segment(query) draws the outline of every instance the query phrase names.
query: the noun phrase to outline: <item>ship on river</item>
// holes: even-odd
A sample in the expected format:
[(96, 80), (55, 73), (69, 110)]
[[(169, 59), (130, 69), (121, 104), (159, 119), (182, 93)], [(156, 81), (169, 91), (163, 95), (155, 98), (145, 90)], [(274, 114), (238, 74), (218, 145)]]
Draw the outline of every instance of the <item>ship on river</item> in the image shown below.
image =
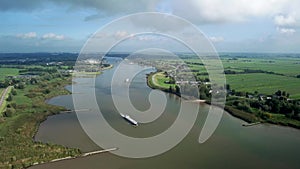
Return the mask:
[(138, 122), (133, 119), (128, 115), (120, 114), (123, 118), (131, 124), (135, 126), (138, 126)]

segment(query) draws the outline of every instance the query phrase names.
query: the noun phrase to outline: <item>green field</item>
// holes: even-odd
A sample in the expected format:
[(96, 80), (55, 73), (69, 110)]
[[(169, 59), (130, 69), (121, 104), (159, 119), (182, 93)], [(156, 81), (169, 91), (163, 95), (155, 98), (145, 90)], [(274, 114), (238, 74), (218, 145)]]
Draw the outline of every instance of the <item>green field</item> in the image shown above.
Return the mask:
[(250, 74), (244, 74), (230, 75), (226, 75), (226, 79), (228, 84), (230, 84), (231, 88), (236, 90), (238, 91), (242, 91), (254, 93), (255, 90), (259, 93), (268, 94), (272, 94), (276, 92), (278, 90), (285, 91), (290, 94), (290, 98), (300, 99), (300, 79), (298, 78), (289, 77), (277, 75), (258, 73), (254, 73)]
[(19, 75), (19, 69), (13, 68), (0, 68), (0, 81), (3, 81), (4, 80), (6, 76), (14, 76)]
[[(227, 84), (230, 84), (231, 88), (237, 91), (254, 93), (256, 90), (258, 93), (269, 94), (273, 94), (278, 90), (285, 91), (290, 94), (290, 97), (296, 99), (300, 99), (300, 78), (295, 77), (300, 74), (300, 58), (281, 57), (277, 58), (266, 58), (268, 57), (260, 58), (227, 58), (221, 58), (223, 64), (224, 70), (229, 70), (239, 73), (237, 74), (227, 74), (226, 76)], [(189, 64), (190, 70), (198, 70), (200, 74), (206, 72), (205, 67), (202, 65)], [(245, 69), (254, 70), (259, 70), (268, 72), (272, 72), (275, 74), (265, 73), (243, 73)], [(201, 63), (201, 60), (195, 59), (185, 59), (186, 62), (191, 63)], [(203, 75), (198, 75), (203, 79), (209, 76)]]
[[(45, 120), (48, 116), (59, 113), (61, 111), (66, 110), (65, 108), (51, 105), (48, 105), (44, 100), (60, 95), (69, 94), (69, 92), (63, 88), (64, 86), (71, 83), (71, 78), (68, 76), (61, 76), (61, 74), (54, 72), (50, 72), (51, 80), (47, 80), (47, 74), (39, 77), (37, 83), (30, 83), (29, 79), (24, 79), (20, 78), (20, 82), (13, 80), (15, 79), (7, 78), (8, 83), (16, 86), (10, 100), (6, 100), (2, 109), (6, 109), (1, 113), (0, 120), (0, 149), (1, 154), (0, 159), (0, 168), (25, 168), (30, 166), (35, 163), (46, 162), (55, 159), (70, 156), (77, 156), (81, 152), (77, 149), (68, 148), (63, 146), (51, 144), (45, 144), (40, 142), (36, 142), (32, 139), (34, 136), (40, 123)], [(1, 68), (1, 77), (18, 75), (18, 69)], [(25, 84), (23, 88), (20, 88), (20, 84)], [(1, 88), (0, 93), (3, 92), (5, 88)], [(5, 76), (2, 72), (6, 72)]]
[(177, 85), (173, 84), (168, 84), (164, 82), (171, 80), (169, 79), (171, 78), (166, 77), (163, 72), (158, 72), (160, 73), (157, 73), (152, 76), (153, 80), (152, 80), (154, 84), (155, 85), (165, 89), (169, 89), (170, 86), (174, 87)]
[(261, 59), (257, 58), (238, 58), (237, 60), (223, 59), (225, 58), (222, 59), (223, 65), (225, 69), (236, 69), (237, 71), (242, 69), (246, 69), (261, 70), (273, 72), (286, 75), (289, 76), (295, 76), (300, 74), (299, 69), (300, 71), (300, 59), (298, 58), (291, 58), (285, 57), (287, 58), (271, 58), (267, 59), (265, 58)]
[[(256, 91), (259, 93), (269, 95), (274, 94), (277, 90), (285, 91), (290, 94), (290, 98), (296, 99), (300, 99), (300, 78), (296, 78), (297, 75), (300, 75), (300, 58), (284, 57), (285, 56), (277, 57), (267, 57), (267, 56), (259, 58), (243, 57), (221, 57), (222, 64), (223, 62), (224, 72), (229, 70), (234, 72), (237, 74), (226, 74), (226, 80), (230, 87), (236, 91), (243, 92), (248, 92), (253, 93)], [(208, 78), (207, 72), (201, 60), (194, 57), (192, 58), (184, 58), (183, 61), (187, 64), (189, 68), (197, 78), (198, 80), (202, 81)], [(159, 69), (165, 67), (169, 67), (166, 65), (172, 65), (171, 67), (176, 67), (176, 63), (183, 63), (177, 60), (160, 59), (162, 60), (154, 60), (146, 61), (146, 64), (153, 66)], [(162, 82), (168, 80), (161, 77), (159, 77), (158, 84), (166, 89), (170, 86)], [(177, 74), (180, 75), (187, 72)]]
[[(221, 58), (222, 63), (225, 70), (233, 70), (237, 72), (240, 72), (245, 69), (260, 70), (272, 72), (280, 74), (283, 74), (287, 76), (291, 76), (295, 77), (295, 76), (300, 74), (299, 69), (300, 71), (300, 59), (298, 58), (280, 57), (282, 58), (266, 58), (266, 57), (261, 59), (259, 58), (235, 58), (235, 61), (231, 58)], [(192, 70), (195, 69), (199, 70), (201, 72), (205, 71), (205, 67), (202, 65), (191, 65), (192, 64), (189, 65)], [(186, 62), (201, 63), (202, 63), (201, 60), (195, 59), (185, 59)]]

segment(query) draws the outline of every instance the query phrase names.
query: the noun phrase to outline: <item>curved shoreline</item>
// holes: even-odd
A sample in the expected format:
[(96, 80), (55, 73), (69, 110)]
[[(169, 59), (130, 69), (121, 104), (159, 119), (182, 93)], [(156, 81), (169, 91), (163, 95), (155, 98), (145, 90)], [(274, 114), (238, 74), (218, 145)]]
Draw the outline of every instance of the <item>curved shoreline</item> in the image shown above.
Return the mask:
[[(232, 116), (250, 124), (257, 123), (261, 124), (266, 123), (282, 126), (290, 127), (293, 128), (300, 129), (300, 126), (294, 125), (290, 123), (275, 122), (271, 120), (264, 120), (257, 117), (253, 114), (248, 113), (235, 108), (231, 106), (225, 105), (223, 108), (222, 105), (221, 108)], [(159, 72), (153, 72), (147, 75), (147, 84), (150, 88), (155, 89), (157, 89), (167, 93), (174, 94), (180, 97), (180, 98), (187, 99), (187, 98), (182, 97), (179, 93), (173, 92), (171, 92), (167, 89), (160, 86), (159, 86), (153, 82), (153, 76)], [(196, 100), (192, 100), (189, 102), (200, 103), (204, 103), (210, 105), (212, 105), (211, 102), (207, 100), (195, 99)], [(219, 107), (220, 107), (220, 106), (217, 105), (213, 105)]]
[[(183, 97), (179, 94), (174, 92), (171, 92), (168, 90), (159, 86), (153, 82), (153, 76), (159, 72), (153, 72), (149, 74), (148, 74), (146, 78), (147, 78), (147, 84), (150, 88), (155, 89), (157, 89), (167, 93), (174, 94), (181, 98), (190, 102), (197, 103), (203, 103), (208, 105), (212, 105), (210, 101), (206, 100), (197, 99), (191, 100), (187, 100), (189, 99)], [(253, 120), (256, 118), (249, 114), (236, 109), (234, 109), (230, 107), (225, 105), (225, 107), (220, 106), (216, 105), (213, 105), (219, 107), (223, 109), (230, 114), (230, 115), (250, 124), (250, 123), (261, 122), (262, 124), (262, 121)]]
[[(78, 148), (76, 148), (68, 147), (64, 145), (54, 144), (57, 145), (62, 146), (69, 149), (74, 149), (78, 150), (78, 154), (77, 154), (74, 156), (68, 156), (51, 160), (46, 162), (36, 162), (25, 168), (27, 168), (38, 165), (65, 160), (76, 159), (76, 158), (85, 157), (91, 155), (113, 151), (117, 150), (119, 148), (113, 148), (105, 150), (102, 150), (85, 153), (81, 152), (82, 151)], [(44, 101), (47, 105), (56, 106), (58, 105), (54, 105), (48, 104), (48, 101), (53, 98), (60, 96), (67, 95), (72, 95), (72, 92), (66, 88), (68, 86), (77, 83), (73, 81), (74, 76), (71, 76), (73, 77), (68, 79), (59, 87), (63, 87), (62, 94), (55, 95), (51, 97), (45, 98)], [(37, 121), (36, 129), (32, 138), (33, 142), (38, 143), (35, 138), (36, 135), (42, 122), (46, 121), (48, 118), (48, 117), (60, 114), (69, 113), (74, 111), (67, 108), (63, 106), (64, 109), (49, 115), (45, 115), (44, 119), (40, 120), (42, 121)], [(105, 68), (104, 70), (106, 70), (114, 67), (113, 66), (111, 63), (110, 66)], [(97, 76), (102, 74), (102, 72), (100, 72), (100, 73), (95, 76)], [(45, 144), (47, 143), (43, 142), (41, 143)], [(68, 93), (63, 93), (63, 92), (67, 92)]]

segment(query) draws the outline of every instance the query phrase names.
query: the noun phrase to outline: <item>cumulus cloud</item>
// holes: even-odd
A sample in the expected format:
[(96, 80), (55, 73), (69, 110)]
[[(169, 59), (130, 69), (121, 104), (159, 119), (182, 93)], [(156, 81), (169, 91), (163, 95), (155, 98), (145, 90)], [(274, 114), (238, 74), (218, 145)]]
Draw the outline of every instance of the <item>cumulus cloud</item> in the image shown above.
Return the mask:
[(17, 10), (28, 11), (40, 8), (50, 2), (51, 3), (61, 5), (66, 5), (71, 6), (69, 7), (73, 9), (86, 8), (90, 8), (94, 9), (101, 10), (102, 13), (107, 14), (125, 13), (132, 12), (153, 11), (154, 8), (156, 3), (162, 0), (139, 0), (138, 2), (135, 0), (121, 0), (123, 1), (117, 0), (48, 0), (44, 1), (38, 0), (28, 0), (24, 1), (14, 0), (1, 0), (0, 3), (0, 10), (6, 11), (9, 10)]
[(118, 31), (115, 33), (115, 37), (119, 39), (122, 38), (123, 38), (129, 35), (128, 32), (124, 31)]
[(275, 15), (274, 21), (276, 25), (281, 26), (292, 26), (296, 24), (296, 19), (292, 16), (291, 15), (287, 16), (281, 14), (276, 16)]
[(17, 34), (16, 37), (18, 38), (25, 39), (29, 39), (36, 38), (37, 37), (37, 33), (35, 32), (29, 32), (27, 33), (21, 34)]
[[(164, 0), (122, 0), (123, 1), (117, 0), (49, 0), (45, 1), (35, 0), (20, 1), (12, 0), (0, 0), (0, 10), (11, 10), (13, 9), (27, 11), (40, 8), (50, 2), (59, 5), (66, 5), (73, 9), (84, 8), (96, 9), (98, 13), (86, 17), (86, 20), (92, 20), (101, 17), (106, 14), (107, 15), (127, 14), (137, 12), (161, 11), (165, 12), (166, 10), (170, 13), (183, 17), (194, 22), (217, 22), (240, 21), (246, 20), (250, 17), (261, 16), (274, 16), (280, 13), (295, 12), (298, 10), (295, 6), (300, 3), (295, 0), (237, 0), (187, 0), (189, 1), (175, 0), (170, 1)], [(278, 17), (277, 19), (282, 20), (289, 19), (291, 18), (283, 18)], [(161, 9), (163, 5), (163, 10)]]
[(214, 43), (223, 42), (224, 40), (224, 38), (222, 37), (209, 37), (210, 40)]
[(267, 16), (273, 16), (279, 13), (286, 11), (289, 7), (292, 4), (293, 0), (251, 0), (253, 1), (245, 0), (225, 0), (227, 1), (221, 0), (189, 0), (191, 1), (173, 0), (175, 1), (171, 4), (173, 9), (173, 14), (175, 14), (186, 18), (194, 22), (237, 22), (244, 21), (252, 17)]
[(58, 40), (64, 40), (65, 38), (65, 36), (63, 35), (58, 35), (54, 33), (47, 33), (48, 34), (44, 34), (42, 37), (42, 39)]
[(280, 34), (291, 35), (295, 33), (296, 32), (297, 24), (296, 17), (295, 19), (294, 15), (287, 15), (279, 14), (274, 17), (274, 22), (276, 26), (277, 24), (277, 30)]
[(278, 31), (282, 34), (291, 35), (295, 33), (297, 31), (295, 29), (291, 28), (277, 28)]

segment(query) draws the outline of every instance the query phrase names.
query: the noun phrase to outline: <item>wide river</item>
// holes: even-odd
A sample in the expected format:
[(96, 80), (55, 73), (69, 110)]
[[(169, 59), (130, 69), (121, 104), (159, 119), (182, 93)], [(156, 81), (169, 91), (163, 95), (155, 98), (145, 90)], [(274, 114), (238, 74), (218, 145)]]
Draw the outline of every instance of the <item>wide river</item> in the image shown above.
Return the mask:
[[(200, 133), (209, 109), (209, 105), (201, 104), (197, 120), (195, 125), (185, 139), (174, 148), (161, 155), (149, 158), (135, 159), (122, 157), (109, 153), (105, 153), (82, 158), (44, 164), (31, 167), (31, 169), (128, 169), (134, 168), (153, 169), (183, 169), (187, 168), (192, 169), (222, 169), (226, 168), (235, 169), (244, 169), (265, 168), (280, 169), (284, 168), (289, 169), (300, 169), (300, 131), (293, 128), (264, 124), (248, 127), (241, 126), (244, 122), (231, 116), (226, 111), (217, 129), (211, 138), (203, 144), (199, 144), (198, 139)], [(151, 123), (141, 125), (135, 128), (128, 124), (125, 120), (121, 118), (113, 104), (111, 94), (109, 82), (117, 66), (117, 61), (111, 61), (115, 67), (106, 71), (96, 78), (95, 90), (97, 97), (97, 101), (105, 118), (114, 128), (120, 132), (130, 136), (145, 137), (156, 135), (162, 132), (172, 125), (177, 116), (180, 105), (181, 99), (174, 95), (166, 94), (167, 102), (166, 108), (162, 116), (158, 119)], [(49, 117), (46, 121), (42, 123), (36, 135), (35, 139), (43, 142), (54, 143), (72, 147), (79, 148), (84, 152), (92, 151), (101, 149), (88, 137), (82, 129), (75, 113), (66, 113)], [(154, 70), (149, 68), (135, 77), (130, 87), (130, 94), (133, 105), (140, 110), (147, 110), (150, 105), (147, 98), (152, 89), (147, 86), (145, 74)], [(48, 103), (61, 106), (73, 109), (72, 95), (54, 97)], [(85, 83), (86, 78), (76, 79), (77, 85), (82, 85), (82, 92), (86, 88), (90, 88), (91, 84)], [(135, 65), (130, 66), (141, 70), (142, 67)], [(191, 109), (199, 103), (190, 103)], [(71, 90), (71, 86), (67, 86), (67, 89)]]

